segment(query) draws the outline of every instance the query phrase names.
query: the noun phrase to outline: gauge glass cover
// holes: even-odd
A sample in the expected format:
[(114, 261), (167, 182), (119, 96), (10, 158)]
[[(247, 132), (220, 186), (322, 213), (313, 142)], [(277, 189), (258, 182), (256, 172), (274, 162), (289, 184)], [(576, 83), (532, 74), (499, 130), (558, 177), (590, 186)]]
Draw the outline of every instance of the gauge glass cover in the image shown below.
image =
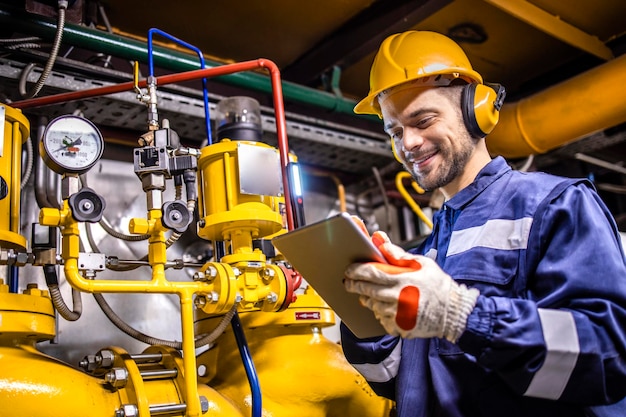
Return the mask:
[(104, 144), (103, 138), (97, 127), (87, 119), (73, 115), (65, 115), (52, 120), (46, 127), (42, 141), (42, 155), (45, 161), (51, 169), (60, 174), (69, 173), (83, 173), (92, 167), (102, 156)]

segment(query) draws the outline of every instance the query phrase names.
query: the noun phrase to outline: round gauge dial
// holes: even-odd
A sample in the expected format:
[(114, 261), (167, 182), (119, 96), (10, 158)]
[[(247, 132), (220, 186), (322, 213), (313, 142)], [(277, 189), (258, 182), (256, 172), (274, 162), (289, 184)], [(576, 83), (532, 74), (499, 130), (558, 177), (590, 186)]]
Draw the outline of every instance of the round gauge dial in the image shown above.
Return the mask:
[(40, 153), (47, 165), (54, 171), (60, 174), (71, 173), (80, 174), (85, 172), (95, 165), (102, 155), (104, 146), (104, 141), (102, 135), (96, 126), (87, 119), (73, 115), (65, 115), (53, 119), (45, 129), (40, 146)]

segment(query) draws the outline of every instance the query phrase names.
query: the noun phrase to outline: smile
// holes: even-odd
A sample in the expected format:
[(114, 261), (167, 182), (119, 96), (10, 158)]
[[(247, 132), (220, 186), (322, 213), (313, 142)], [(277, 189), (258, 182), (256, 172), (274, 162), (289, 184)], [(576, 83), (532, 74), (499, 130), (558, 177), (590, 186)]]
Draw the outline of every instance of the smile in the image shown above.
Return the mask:
[(418, 158), (412, 158), (412, 163), (417, 166), (420, 167), (427, 164), (431, 161), (434, 156), (438, 154), (438, 151), (434, 151), (425, 155), (422, 155)]

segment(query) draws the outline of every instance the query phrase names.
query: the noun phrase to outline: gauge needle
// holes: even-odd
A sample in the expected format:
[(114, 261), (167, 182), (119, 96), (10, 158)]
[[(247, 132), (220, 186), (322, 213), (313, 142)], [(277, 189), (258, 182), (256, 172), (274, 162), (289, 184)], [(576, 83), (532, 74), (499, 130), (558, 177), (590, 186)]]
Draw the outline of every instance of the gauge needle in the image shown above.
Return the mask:
[[(68, 143), (67, 144), (65, 139), (63, 140), (64, 146), (61, 147), (51, 152), (55, 153), (62, 150), (67, 149), (72, 152), (75, 152), (79, 150), (79, 148), (76, 148), (75, 145), (81, 145), (82, 143), (81, 136), (74, 140)], [(71, 139), (67, 137), (66, 135), (66, 138)]]

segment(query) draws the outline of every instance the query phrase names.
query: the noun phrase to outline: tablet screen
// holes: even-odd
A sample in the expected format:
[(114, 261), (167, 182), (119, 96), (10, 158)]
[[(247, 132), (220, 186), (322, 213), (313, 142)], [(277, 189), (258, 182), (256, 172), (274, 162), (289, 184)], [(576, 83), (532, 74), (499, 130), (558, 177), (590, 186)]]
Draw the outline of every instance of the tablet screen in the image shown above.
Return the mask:
[(373, 337), (387, 334), (371, 310), (361, 306), (358, 295), (347, 292), (343, 286), (344, 272), (351, 263), (372, 261), (385, 262), (384, 258), (370, 240), (359, 228), (347, 213), (341, 213), (321, 221), (307, 225), (272, 239), (274, 246), (284, 255), (287, 260), (302, 276), (335, 312), (348, 328), (359, 338)]

